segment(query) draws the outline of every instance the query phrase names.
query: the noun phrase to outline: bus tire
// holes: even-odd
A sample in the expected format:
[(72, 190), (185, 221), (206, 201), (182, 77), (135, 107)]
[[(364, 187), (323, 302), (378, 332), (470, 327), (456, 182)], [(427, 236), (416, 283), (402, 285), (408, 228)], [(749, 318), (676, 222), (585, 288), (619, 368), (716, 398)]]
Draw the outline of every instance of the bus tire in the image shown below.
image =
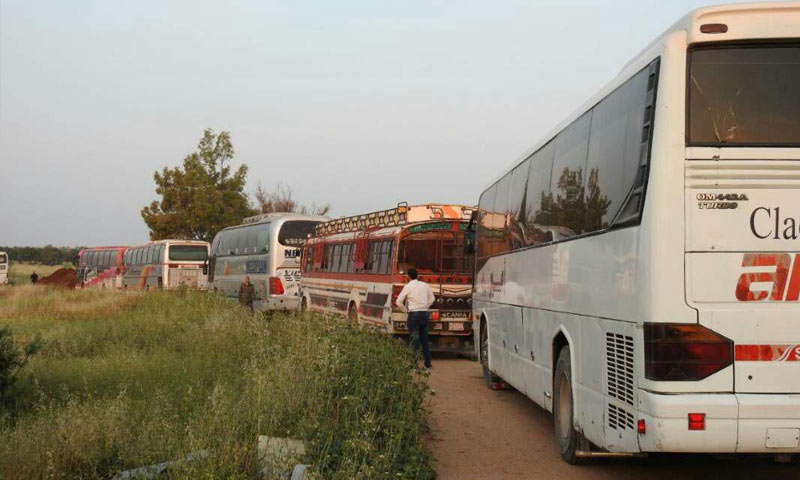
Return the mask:
[(308, 303), (306, 295), (301, 297), (300, 305), (300, 309), (301, 313), (307, 313), (308, 311)]
[(480, 344), (479, 359), (487, 387), (493, 390), (501, 390), (505, 389), (505, 384), (500, 377), (491, 372), (489, 368), (488, 361), (489, 344), (488, 339), (488, 328), (484, 319), (482, 319), (480, 323)]
[(356, 305), (355, 302), (351, 302), (348, 307), (348, 312), (347, 316), (348, 320), (352, 322), (356, 327), (359, 323), (358, 314), (358, 310)]
[(573, 421), (574, 417), (574, 407), (571, 371), (571, 355), (569, 346), (564, 346), (559, 354), (553, 384), (553, 408), (555, 436), (559, 446), (561, 456), (568, 464), (575, 465), (583, 463), (583, 459), (578, 457), (577, 453), (584, 442), (582, 442), (579, 433), (575, 430)]

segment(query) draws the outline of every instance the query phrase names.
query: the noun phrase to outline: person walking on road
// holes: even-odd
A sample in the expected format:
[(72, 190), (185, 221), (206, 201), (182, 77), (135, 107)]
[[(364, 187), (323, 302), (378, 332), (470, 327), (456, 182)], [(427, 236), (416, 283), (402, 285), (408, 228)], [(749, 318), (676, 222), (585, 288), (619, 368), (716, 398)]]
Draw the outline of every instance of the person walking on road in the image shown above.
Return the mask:
[(254, 286), (250, 282), (249, 276), (244, 276), (243, 281), (239, 288), (238, 295), (239, 303), (243, 306), (250, 309), (251, 313), (254, 309), (254, 305), (255, 291)]
[(407, 273), (410, 280), (404, 287), (398, 296), (396, 302), (397, 306), (408, 313), (407, 325), (410, 336), (410, 341), (413, 348), (418, 351), (421, 347), (424, 361), (424, 365), (427, 370), (432, 369), (430, 348), (428, 334), (429, 308), (434, 303), (435, 299), (432, 289), (428, 284), (417, 279), (418, 273), (415, 268), (410, 268)]

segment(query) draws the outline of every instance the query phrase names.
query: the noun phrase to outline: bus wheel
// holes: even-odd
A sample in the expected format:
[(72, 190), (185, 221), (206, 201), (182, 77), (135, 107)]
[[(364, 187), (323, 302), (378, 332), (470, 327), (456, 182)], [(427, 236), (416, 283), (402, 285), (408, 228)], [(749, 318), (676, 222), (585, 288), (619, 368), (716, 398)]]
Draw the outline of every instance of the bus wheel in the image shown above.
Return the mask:
[(495, 375), (490, 371), (488, 363), (489, 344), (488, 339), (488, 328), (485, 321), (481, 321), (480, 340), (480, 347), (479, 358), (483, 373), (483, 376), (488, 388), (495, 390), (502, 390), (506, 388), (504, 383), (501, 378)]
[(301, 296), (300, 308), (301, 312), (305, 313), (308, 311), (308, 307), (307, 300), (305, 296), (303, 296), (302, 298)]
[(553, 388), (553, 410), (555, 429), (555, 435), (559, 445), (562, 458), (568, 463), (574, 465), (582, 463), (583, 459), (578, 457), (578, 451), (583, 443), (579, 435), (575, 430), (573, 425), (574, 411), (571, 371), (571, 354), (568, 346), (564, 346), (559, 355), (556, 367)]
[(357, 308), (355, 303), (354, 302), (349, 304), (348, 311), (348, 318), (354, 325), (358, 325), (358, 313)]

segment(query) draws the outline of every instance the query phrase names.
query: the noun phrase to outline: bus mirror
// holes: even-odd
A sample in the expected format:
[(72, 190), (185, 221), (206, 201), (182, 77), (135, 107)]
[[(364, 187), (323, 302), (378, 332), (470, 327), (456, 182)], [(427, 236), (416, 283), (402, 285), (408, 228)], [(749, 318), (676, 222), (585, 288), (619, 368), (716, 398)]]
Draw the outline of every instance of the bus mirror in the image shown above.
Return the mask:
[(476, 240), (476, 227), (478, 210), (472, 212), (468, 225), (465, 232), (464, 253), (466, 255), (474, 255), (476, 248), (475, 249)]
[(473, 255), (475, 252), (476, 232), (473, 230), (468, 230), (465, 232), (464, 255)]

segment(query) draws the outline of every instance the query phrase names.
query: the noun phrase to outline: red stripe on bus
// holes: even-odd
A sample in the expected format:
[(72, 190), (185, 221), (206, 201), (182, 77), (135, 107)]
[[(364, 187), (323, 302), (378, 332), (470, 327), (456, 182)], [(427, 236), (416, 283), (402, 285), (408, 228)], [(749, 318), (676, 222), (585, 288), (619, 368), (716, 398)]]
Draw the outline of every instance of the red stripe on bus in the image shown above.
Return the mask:
[(755, 361), (778, 362), (800, 362), (800, 345), (735, 345), (735, 361)]

